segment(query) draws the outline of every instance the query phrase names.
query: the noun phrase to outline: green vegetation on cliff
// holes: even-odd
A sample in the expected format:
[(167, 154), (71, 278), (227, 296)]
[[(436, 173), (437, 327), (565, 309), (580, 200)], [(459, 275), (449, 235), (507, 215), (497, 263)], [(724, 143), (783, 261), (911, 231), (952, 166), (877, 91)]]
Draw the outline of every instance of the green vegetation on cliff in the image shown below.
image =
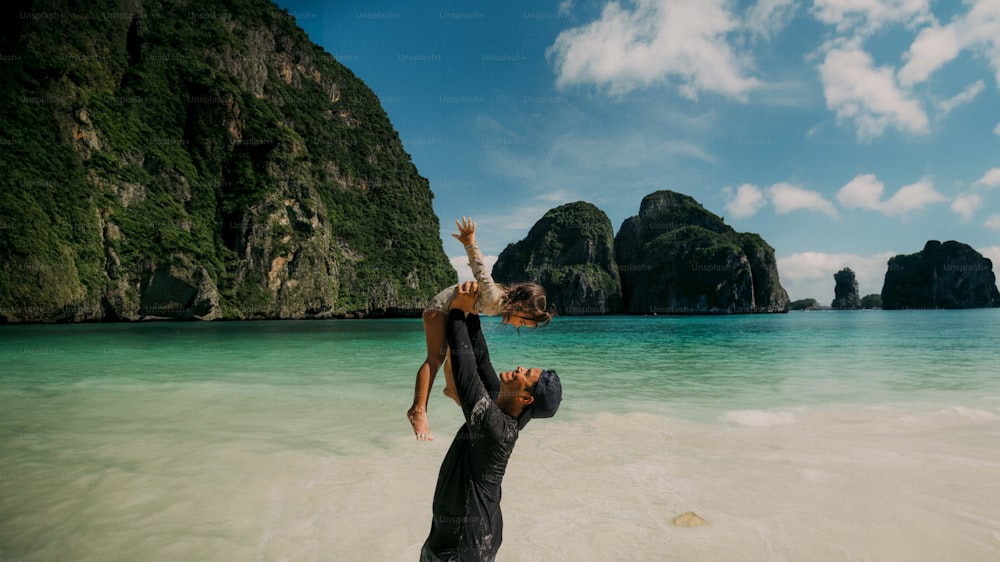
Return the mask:
[(641, 202), (639, 215), (625, 220), (615, 237), (606, 213), (589, 203), (577, 202), (551, 209), (533, 226), (526, 238), (507, 247), (500, 255), (493, 271), (494, 277), (500, 282), (536, 281), (544, 287), (561, 314), (576, 315), (628, 313), (633, 314), (708, 314), (786, 312), (788, 304), (787, 292), (780, 285), (774, 251), (758, 234), (737, 232), (689, 196), (664, 190), (647, 195)]
[(526, 281), (537, 282), (546, 289), (549, 303), (555, 305), (558, 314), (577, 315), (619, 313), (621, 304), (621, 290), (619, 276), (613, 255), (613, 232), (610, 220), (603, 211), (588, 202), (575, 202), (549, 210), (531, 229), (525, 239), (507, 246), (501, 253), (493, 269), (493, 276), (498, 282), (507, 283)]
[(788, 306), (788, 311), (796, 311), (817, 309), (819, 306), (817, 300), (812, 298), (808, 298), (806, 299), (802, 299), (790, 302)]
[[(160, 0), (133, 2), (99, 0), (82, 5), (74, 2), (46, 2), (43, 8), (26, 7), (18, 20), (6, 22), (0, 50), (5, 56), (0, 74), (0, 259), (0, 318), (15, 321), (214, 317), (242, 318), (313, 317), (418, 310), (431, 295), (456, 279), (442, 247), (428, 182), (418, 174), (373, 91), (309, 39), (288, 14), (267, 0), (216, 0), (191, 4)], [(194, 288), (197, 299), (168, 289), (172, 285)]]
[(869, 294), (861, 299), (860, 304), (863, 309), (882, 309), (882, 299), (880, 294)]
[(737, 232), (691, 197), (677, 192), (662, 190), (647, 195), (641, 202), (639, 214), (624, 221), (615, 239), (616, 257), (621, 274), (624, 311), (633, 314), (663, 313), (672, 314), (692, 314), (786, 312), (788, 303), (787, 294), (780, 284), (774, 250), (758, 234)]

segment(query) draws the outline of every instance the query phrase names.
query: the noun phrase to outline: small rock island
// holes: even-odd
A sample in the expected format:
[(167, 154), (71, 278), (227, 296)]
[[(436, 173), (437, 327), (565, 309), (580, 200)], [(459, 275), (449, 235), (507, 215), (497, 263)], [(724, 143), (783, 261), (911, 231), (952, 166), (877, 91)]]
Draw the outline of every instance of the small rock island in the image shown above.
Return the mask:
[(859, 292), (859, 288), (854, 271), (849, 268), (845, 268), (834, 274), (835, 284), (835, 297), (831, 304), (831, 308), (835, 310), (856, 310), (862, 308)]

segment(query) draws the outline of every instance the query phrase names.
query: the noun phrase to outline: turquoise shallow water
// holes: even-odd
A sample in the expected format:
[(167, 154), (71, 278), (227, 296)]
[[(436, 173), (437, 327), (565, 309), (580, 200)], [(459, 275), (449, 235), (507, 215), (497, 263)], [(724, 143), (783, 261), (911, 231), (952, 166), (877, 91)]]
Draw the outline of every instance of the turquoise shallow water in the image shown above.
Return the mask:
[[(994, 475), (1000, 473), (1000, 310), (811, 312), (769, 316), (557, 318), (549, 328), (517, 332), (493, 319), (483, 320), (494, 363), (501, 370), (521, 365), (555, 368), (564, 380), (564, 404), (555, 420), (535, 420), (521, 437), (505, 482), (507, 528), (500, 560), (615, 560), (625, 547), (633, 560), (896, 559), (997, 559), (1000, 555), (1000, 485)], [(416, 444), (404, 418), (425, 344), (419, 320), (1, 326), (0, 343), (0, 559), (31, 560), (398, 560), (413, 559), (428, 529), (436, 468), (461, 420), (459, 410), (435, 392), (429, 416), (437, 441)], [(692, 508), (711, 521), (704, 529), (678, 531), (670, 519)], [(515, 513), (512, 506), (530, 496), (530, 508)]]

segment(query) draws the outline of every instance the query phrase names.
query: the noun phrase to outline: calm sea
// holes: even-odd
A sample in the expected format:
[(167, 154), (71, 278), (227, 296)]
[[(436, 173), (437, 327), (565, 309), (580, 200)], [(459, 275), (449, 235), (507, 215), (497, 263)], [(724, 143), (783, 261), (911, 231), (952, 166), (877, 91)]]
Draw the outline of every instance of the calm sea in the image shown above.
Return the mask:
[[(558, 318), (546, 329), (517, 332), (489, 317), (483, 325), (498, 371), (522, 365), (557, 369), (564, 383), (564, 404), (555, 419), (533, 421), (521, 434), (504, 482), (505, 534), (498, 560), (748, 560), (994, 561), (1000, 554), (1000, 310), (809, 312), (770, 316)], [(436, 472), (462, 417), (459, 409), (440, 394), (441, 377), (429, 405), (434, 442), (416, 443), (405, 416), (425, 347), (419, 320), (245, 322), (0, 326), (0, 561), (414, 560), (429, 529)], [(671, 522), (687, 510), (698, 513), (708, 524), (687, 529)]]

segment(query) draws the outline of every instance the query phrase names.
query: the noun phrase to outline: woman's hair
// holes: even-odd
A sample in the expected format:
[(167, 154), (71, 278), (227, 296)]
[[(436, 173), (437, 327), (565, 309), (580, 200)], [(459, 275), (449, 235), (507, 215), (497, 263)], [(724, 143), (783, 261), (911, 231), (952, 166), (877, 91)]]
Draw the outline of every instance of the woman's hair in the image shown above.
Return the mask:
[(555, 314), (554, 307), (547, 306), (547, 299), (545, 291), (539, 284), (530, 282), (512, 284), (505, 287), (505, 294), (500, 303), (499, 309), (502, 315), (515, 314), (523, 319), (534, 321), (537, 327), (543, 327), (549, 323)]

